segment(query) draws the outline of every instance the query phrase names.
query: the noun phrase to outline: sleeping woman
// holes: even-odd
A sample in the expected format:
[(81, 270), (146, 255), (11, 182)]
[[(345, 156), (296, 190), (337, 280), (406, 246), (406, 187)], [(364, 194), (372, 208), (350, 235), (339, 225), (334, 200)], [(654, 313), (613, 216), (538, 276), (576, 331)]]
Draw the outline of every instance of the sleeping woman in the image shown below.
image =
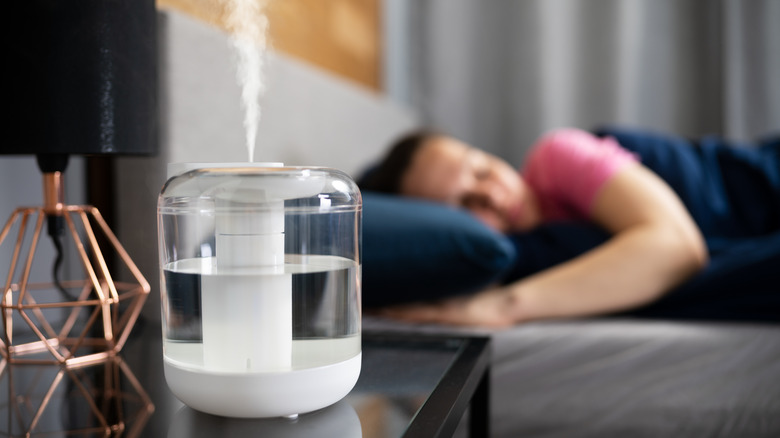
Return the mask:
[(596, 248), (566, 262), (510, 283), (473, 294), (434, 302), (423, 302), (391, 306), (381, 311), (384, 315), (409, 321), (501, 327), (532, 320), (589, 316), (625, 311), (651, 303), (701, 270), (708, 263), (708, 249), (702, 232), (681, 198), (658, 174), (642, 164), (638, 155), (623, 148), (614, 137), (599, 136), (577, 129), (559, 129), (543, 135), (532, 148), (520, 173), (501, 159), (445, 135), (430, 133), (413, 134), (396, 143), (382, 162), (361, 183), (361, 189), (422, 198), (466, 209), (488, 226), (505, 233), (528, 231), (546, 222), (565, 220), (587, 220), (607, 230), (612, 237)]

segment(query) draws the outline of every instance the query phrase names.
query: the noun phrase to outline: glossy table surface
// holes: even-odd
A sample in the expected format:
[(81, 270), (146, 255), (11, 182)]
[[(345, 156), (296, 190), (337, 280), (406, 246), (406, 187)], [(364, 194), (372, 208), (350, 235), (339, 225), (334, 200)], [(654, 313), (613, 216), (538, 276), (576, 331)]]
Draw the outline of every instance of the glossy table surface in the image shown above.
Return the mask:
[[(363, 333), (363, 359), (361, 375), (355, 387), (346, 398), (330, 407), (292, 419), (283, 418), (258, 420), (222, 418), (197, 412), (181, 403), (168, 389), (163, 373), (161, 340), (159, 323), (140, 320), (119, 356), (92, 365), (69, 369), (55, 365), (0, 364), (0, 436), (36, 436), (59, 437), (72, 436), (161, 437), (174, 438), (267, 436), (272, 437), (357, 437), (446, 436), (454, 430), (474, 394), (487, 388), (488, 342), (486, 338), (446, 336), (430, 336), (412, 337), (395, 334)], [(486, 409), (487, 395), (485, 391), (479, 404)]]

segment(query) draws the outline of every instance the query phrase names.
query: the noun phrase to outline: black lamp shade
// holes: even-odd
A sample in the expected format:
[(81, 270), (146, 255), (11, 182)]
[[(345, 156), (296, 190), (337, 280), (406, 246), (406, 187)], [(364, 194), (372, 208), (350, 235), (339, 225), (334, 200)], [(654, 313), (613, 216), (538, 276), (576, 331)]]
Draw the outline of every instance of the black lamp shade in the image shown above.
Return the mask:
[(12, 80), (7, 82), (11, 111), (9, 136), (0, 145), (0, 154), (61, 154), (100, 155), (107, 154), (146, 155), (156, 153), (158, 140), (156, 11), (154, 0), (23, 0), (9, 2), (6, 18), (16, 30), (6, 42), (9, 59), (6, 64)]

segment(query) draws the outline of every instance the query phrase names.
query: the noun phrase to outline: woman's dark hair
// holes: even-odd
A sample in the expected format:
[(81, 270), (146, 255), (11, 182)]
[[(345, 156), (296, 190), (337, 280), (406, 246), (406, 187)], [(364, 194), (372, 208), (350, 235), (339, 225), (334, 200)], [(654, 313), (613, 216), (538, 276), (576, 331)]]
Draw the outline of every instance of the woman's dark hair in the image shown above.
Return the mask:
[(392, 143), (386, 156), (375, 166), (371, 168), (359, 179), (358, 184), (361, 190), (396, 194), (400, 193), (402, 177), (408, 169), (415, 154), (426, 141), (439, 135), (431, 131), (417, 131), (405, 135)]

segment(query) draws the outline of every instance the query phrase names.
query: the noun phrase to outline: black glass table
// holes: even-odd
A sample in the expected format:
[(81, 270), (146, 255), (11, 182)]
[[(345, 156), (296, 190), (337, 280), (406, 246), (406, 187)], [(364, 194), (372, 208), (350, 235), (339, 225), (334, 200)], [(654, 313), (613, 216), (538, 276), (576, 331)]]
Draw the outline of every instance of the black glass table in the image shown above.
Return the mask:
[(118, 357), (80, 368), (68, 369), (54, 365), (11, 365), (0, 361), (0, 436), (95, 437), (99, 436), (159, 438), (238, 437), (252, 436), (277, 437), (445, 437), (454, 434), (465, 415), (471, 435), (477, 437), (489, 436), (489, 337), (407, 336), (399, 334), (363, 332), (363, 369), (356, 386), (345, 399), (327, 408), (291, 419), (285, 418), (257, 420), (222, 418), (194, 411), (177, 400), (168, 388), (163, 375), (160, 324), (139, 321), (130, 339)]

